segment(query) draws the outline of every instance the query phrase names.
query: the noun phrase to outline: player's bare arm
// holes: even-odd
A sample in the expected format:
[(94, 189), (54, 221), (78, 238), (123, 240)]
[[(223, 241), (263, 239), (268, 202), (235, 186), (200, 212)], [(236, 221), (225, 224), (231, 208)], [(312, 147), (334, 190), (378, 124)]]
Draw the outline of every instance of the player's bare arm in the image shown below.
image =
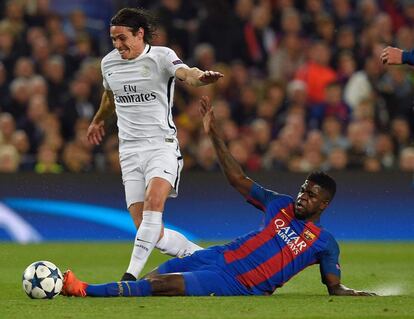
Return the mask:
[(254, 182), (246, 176), (238, 162), (233, 157), (223, 141), (220, 137), (217, 129), (213, 109), (210, 100), (207, 96), (203, 96), (200, 101), (200, 111), (203, 117), (203, 124), (205, 132), (209, 135), (218, 156), (219, 162), (226, 177), (231, 185), (245, 197), (249, 194)]
[(387, 46), (382, 52), (380, 58), (383, 64), (394, 65), (398, 65), (403, 63), (403, 50), (400, 49), (395, 47)]
[(219, 79), (224, 76), (224, 75), (219, 72), (211, 71), (203, 71), (195, 67), (192, 68), (180, 68), (176, 70), (175, 76), (182, 81), (189, 85), (197, 87), (210, 84), (215, 82)]
[(323, 281), (326, 285), (329, 293), (330, 295), (345, 296), (376, 296), (376, 294), (371, 292), (361, 291), (356, 290), (349, 288), (342, 284), (341, 285), (340, 279), (339, 277), (333, 274), (328, 274), (324, 276)]
[(105, 90), (102, 95), (100, 106), (90, 125), (88, 129), (87, 134), (88, 141), (92, 144), (99, 145), (102, 141), (105, 134), (104, 124), (106, 119), (113, 115), (115, 111), (114, 99), (112, 91)]

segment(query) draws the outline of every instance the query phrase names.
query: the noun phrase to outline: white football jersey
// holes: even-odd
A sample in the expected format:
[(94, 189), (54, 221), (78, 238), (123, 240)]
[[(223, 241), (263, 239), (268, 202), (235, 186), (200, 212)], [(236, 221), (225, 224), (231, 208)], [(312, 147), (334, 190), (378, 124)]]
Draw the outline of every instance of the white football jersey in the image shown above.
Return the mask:
[(106, 55), (101, 62), (104, 88), (113, 92), (118, 120), (119, 138), (123, 140), (135, 140), (141, 138), (176, 135), (176, 128), (172, 118), (172, 110), (174, 93), (175, 73), (179, 67), (189, 67), (179, 59), (174, 51), (166, 47), (147, 45), (139, 57), (131, 60), (122, 59), (119, 52), (115, 49)]

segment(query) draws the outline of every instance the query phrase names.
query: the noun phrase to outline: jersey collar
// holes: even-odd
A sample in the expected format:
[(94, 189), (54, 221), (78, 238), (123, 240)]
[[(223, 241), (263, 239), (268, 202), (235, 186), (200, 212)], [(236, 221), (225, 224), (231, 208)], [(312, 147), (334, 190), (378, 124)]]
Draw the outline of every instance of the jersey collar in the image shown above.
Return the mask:
[(134, 58), (130, 60), (127, 61), (135, 61), (139, 59), (148, 53), (151, 49), (151, 44), (150, 46), (147, 42), (147, 45), (146, 43), (143, 51), (142, 51), (140, 55), (135, 58)]

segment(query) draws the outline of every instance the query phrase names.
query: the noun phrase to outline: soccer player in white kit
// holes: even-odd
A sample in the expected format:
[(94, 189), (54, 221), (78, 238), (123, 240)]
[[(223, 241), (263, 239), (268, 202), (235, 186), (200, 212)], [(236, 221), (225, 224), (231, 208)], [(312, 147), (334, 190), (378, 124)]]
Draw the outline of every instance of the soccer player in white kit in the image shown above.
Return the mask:
[(202, 71), (197, 68), (190, 68), (179, 59), (174, 51), (166, 47), (151, 46), (150, 43), (154, 30), (151, 17), (145, 10), (132, 8), (123, 8), (111, 19), (110, 34), (115, 49), (102, 58), (101, 66), (104, 90), (99, 108), (88, 129), (87, 136), (89, 141), (96, 145), (100, 144), (105, 134), (104, 125), (106, 119), (116, 112), (119, 132), (119, 148), (121, 169), (128, 209), (138, 230), (136, 236), (130, 263), (121, 280), (136, 280), (154, 247), (158, 248), (163, 252), (173, 256), (185, 256), (201, 248), (177, 232), (162, 227), (162, 215), (166, 198), (177, 196), (180, 174), (183, 164), (176, 135), (177, 130), (173, 122), (171, 109), (173, 105), (174, 82), (176, 78), (192, 86), (201, 86), (216, 82), (223, 74), (212, 71)]

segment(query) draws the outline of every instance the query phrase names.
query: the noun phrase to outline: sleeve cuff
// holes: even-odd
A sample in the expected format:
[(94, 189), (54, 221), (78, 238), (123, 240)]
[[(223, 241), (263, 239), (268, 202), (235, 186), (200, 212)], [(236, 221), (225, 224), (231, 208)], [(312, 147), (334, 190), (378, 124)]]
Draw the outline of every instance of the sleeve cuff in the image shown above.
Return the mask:
[(410, 51), (403, 51), (402, 56), (402, 63), (405, 64), (414, 65), (414, 50)]

